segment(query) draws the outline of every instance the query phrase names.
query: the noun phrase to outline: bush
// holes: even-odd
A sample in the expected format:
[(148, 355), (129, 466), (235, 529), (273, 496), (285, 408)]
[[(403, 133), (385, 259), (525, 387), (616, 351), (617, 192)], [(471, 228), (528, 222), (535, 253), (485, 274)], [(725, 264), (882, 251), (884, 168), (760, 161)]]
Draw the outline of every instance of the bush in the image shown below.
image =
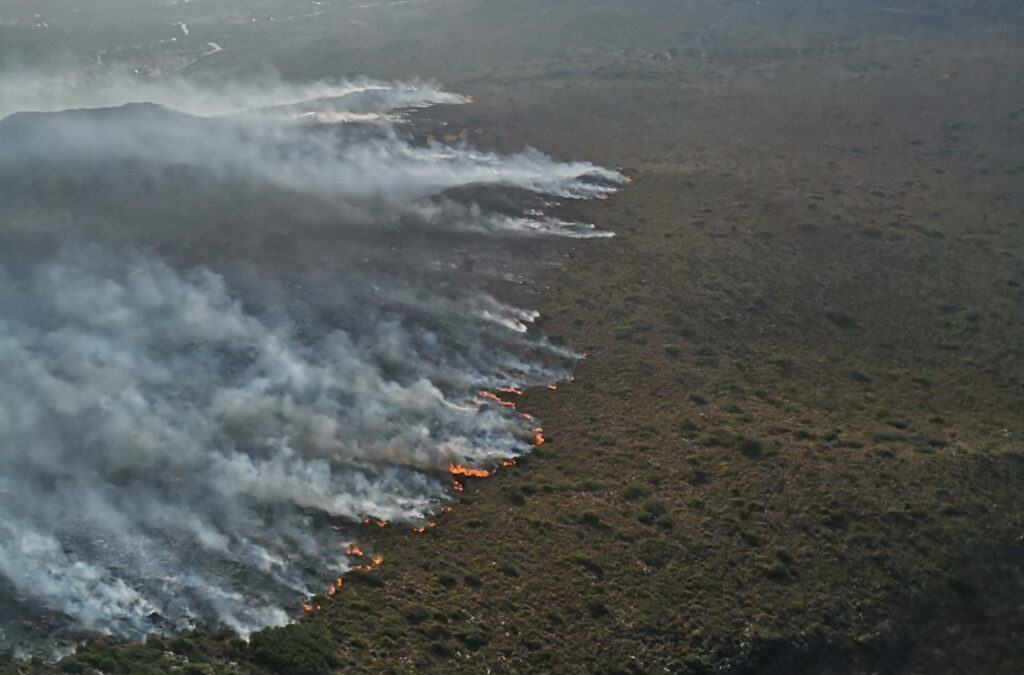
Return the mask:
[(611, 528), (604, 522), (599, 514), (593, 511), (583, 511), (577, 520), (581, 524), (594, 529), (606, 530)]
[(485, 634), (479, 631), (468, 631), (460, 633), (457, 637), (470, 651), (476, 651), (486, 646), (488, 639)]
[(762, 456), (764, 448), (763, 443), (759, 440), (745, 437), (738, 440), (735, 447), (744, 455), (751, 458), (758, 458)]
[(343, 665), (331, 650), (332, 638), (326, 631), (306, 623), (293, 625), (282, 628), (263, 631), (253, 635), (251, 643), (254, 662), (271, 672), (283, 675), (321, 675), (330, 672)]
[(622, 495), (625, 500), (630, 501), (634, 501), (643, 497), (646, 496), (647, 492), (644, 488), (638, 485), (630, 485), (624, 489)]
[(408, 606), (403, 613), (404, 618), (410, 623), (421, 623), (429, 617), (429, 613), (423, 606), (416, 604)]
[(582, 551), (572, 551), (567, 558), (569, 561), (582, 567), (599, 577), (603, 577), (604, 573), (603, 567), (588, 554)]

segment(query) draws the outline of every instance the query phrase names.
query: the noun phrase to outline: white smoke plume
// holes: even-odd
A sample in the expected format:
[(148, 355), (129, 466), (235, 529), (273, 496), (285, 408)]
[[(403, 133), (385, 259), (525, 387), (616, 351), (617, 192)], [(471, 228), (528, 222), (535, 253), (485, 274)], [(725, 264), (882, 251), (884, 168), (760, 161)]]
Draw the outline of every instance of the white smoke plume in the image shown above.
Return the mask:
[[(502, 385), (530, 386), (560, 378), (573, 354), (546, 341), (532, 326), (536, 313), (510, 307), (483, 290), (508, 277), (507, 266), (532, 269), (517, 251), (537, 236), (598, 236), (596, 229), (545, 215), (537, 206), (550, 198), (576, 199), (603, 196), (623, 182), (619, 174), (581, 162), (560, 162), (534, 151), (507, 156), (423, 140), (394, 126), (386, 115), (464, 99), (425, 84), (224, 85), (213, 91), (176, 81), (85, 92), (75, 84), (19, 93), (13, 105), (52, 110), (95, 104), (120, 107), (16, 114), (0, 122), (0, 603), (0, 644), (29, 651), (56, 640), (95, 632), (127, 637), (220, 623), (242, 633), (287, 621), (296, 602), (345, 567), (346, 525), (367, 517), (417, 524), (447, 500), (448, 464), (487, 467), (530, 450), (534, 422), (476, 395)], [(345, 114), (374, 116), (372, 125)]]
[(300, 84), (284, 82), (271, 75), (239, 82), (219, 82), (214, 86), (203, 86), (182, 77), (142, 78), (111, 70), (86, 71), (71, 68), (57, 71), (10, 70), (0, 73), (0, 118), (19, 112), (54, 112), (72, 109), (107, 108), (143, 101), (202, 117), (216, 117), (280, 107), (297, 107), (305, 104), (322, 107), (326, 110), (356, 114), (380, 113), (390, 110), (422, 108), (440, 104), (459, 104), (469, 102), (466, 97), (445, 91), (434, 82), (400, 82), (390, 83), (364, 78), (347, 81), (322, 81)]

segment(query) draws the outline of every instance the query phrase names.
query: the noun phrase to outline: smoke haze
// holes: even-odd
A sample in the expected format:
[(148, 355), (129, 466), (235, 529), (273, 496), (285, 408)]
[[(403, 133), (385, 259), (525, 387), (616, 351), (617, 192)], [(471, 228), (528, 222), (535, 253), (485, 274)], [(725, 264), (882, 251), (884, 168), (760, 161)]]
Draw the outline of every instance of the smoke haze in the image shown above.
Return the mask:
[(589, 226), (544, 215), (551, 199), (586, 199), (607, 195), (623, 181), (619, 174), (582, 162), (559, 162), (533, 150), (509, 156), (479, 151), (462, 141), (439, 143), (409, 123), (409, 110), (468, 102), (433, 83), (325, 82), (296, 85), (271, 80), (203, 87), (179, 78), (132, 80), (117, 75), (90, 81), (20, 71), (0, 76), (5, 118), (0, 124), (0, 593), (0, 643), (24, 652), (93, 632), (125, 637), (220, 624), (241, 633), (287, 622), (296, 603), (345, 569), (349, 525), (367, 517), (418, 525), (447, 500), (449, 464), (487, 468), (530, 449), (536, 422), (477, 396), (501, 385), (529, 386), (560, 379), (575, 354), (548, 342), (532, 326), (537, 314), (502, 303), (486, 291), (537, 269), (537, 238), (603, 236)]

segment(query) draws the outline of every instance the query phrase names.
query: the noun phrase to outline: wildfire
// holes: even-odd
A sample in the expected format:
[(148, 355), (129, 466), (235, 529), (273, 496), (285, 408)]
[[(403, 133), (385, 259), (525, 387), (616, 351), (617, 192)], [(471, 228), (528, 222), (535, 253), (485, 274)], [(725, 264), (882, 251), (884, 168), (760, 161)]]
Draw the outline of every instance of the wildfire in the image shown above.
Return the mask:
[(507, 468), (515, 465), (516, 464), (515, 460), (511, 459), (504, 459), (499, 461), (498, 466), (502, 468)]
[(481, 391), (477, 393), (479, 397), (493, 402), (503, 407), (515, 408), (515, 403), (503, 399), (493, 392), (487, 391)]
[(331, 587), (330, 585), (325, 593), (328, 598), (333, 598), (336, 596), (337, 592), (341, 590), (343, 586), (343, 579), (339, 576)]
[(556, 383), (552, 383), (547, 385), (547, 388), (552, 391), (556, 391), (558, 389), (558, 385)]
[(456, 492), (462, 492), (464, 491), (464, 487), (461, 482), (457, 481), (453, 481), (452, 489)]
[(422, 534), (426, 532), (426, 530), (436, 528), (436, 522), (430, 521), (423, 526), (413, 529), (414, 533)]
[(485, 478), (491, 475), (489, 471), (482, 469), (477, 469), (465, 466), (453, 464), (449, 464), (448, 470), (452, 475), (461, 476), (481, 478)]
[(371, 563), (375, 566), (380, 566), (383, 562), (384, 561), (383, 557), (379, 555), (376, 555), (371, 558)]
[(366, 517), (362, 522), (362, 524), (367, 525), (375, 525), (379, 528), (384, 528), (389, 524), (388, 521), (375, 519), (370, 517)]
[(312, 612), (321, 610), (323, 608), (319, 605), (315, 605), (307, 603), (304, 603), (302, 606), (304, 612), (308, 613), (312, 613)]
[(533, 430), (534, 438), (533, 436), (534, 446), (539, 446), (544, 444), (546, 440), (543, 434), (543, 428), (538, 427)]
[(346, 550), (346, 554), (353, 557), (362, 557), (364, 554), (363, 550), (355, 544), (351, 544)]
[(511, 394), (511, 395), (520, 396), (524, 393), (524, 390), (521, 388), (513, 386), (505, 386), (503, 387), (499, 387), (495, 390), (500, 393)]

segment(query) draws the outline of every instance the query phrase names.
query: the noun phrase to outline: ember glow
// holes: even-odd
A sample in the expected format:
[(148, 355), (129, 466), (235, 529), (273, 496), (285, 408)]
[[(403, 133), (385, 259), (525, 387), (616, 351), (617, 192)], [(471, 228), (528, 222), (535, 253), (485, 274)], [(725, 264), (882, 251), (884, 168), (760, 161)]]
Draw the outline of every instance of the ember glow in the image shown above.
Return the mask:
[[(620, 174), (583, 162), (558, 162), (534, 150), (506, 156), (430, 140), (411, 110), (469, 102), (433, 83), (329, 82), (299, 84), (222, 82), (209, 88), (181, 80), (106, 74), (89, 87), (82, 78), (21, 78), (53, 84), (3, 99), (4, 110), (50, 110), (54, 113), (20, 112), (0, 121), (0, 567), (0, 600), (18, 620), (0, 624), (0, 647), (33, 654), (38, 646), (100, 633), (126, 638), (220, 624), (241, 633), (290, 621), (301, 601), (308, 613), (335, 572), (370, 571), (383, 561), (354, 544), (341, 552), (360, 524), (380, 528), (396, 522), (424, 533), (469, 478), (484, 478), (545, 440), (536, 419), (514, 409), (524, 389), (564, 379), (577, 354), (551, 343), (533, 326), (538, 313), (508, 305), (476, 288), (501, 288), (500, 270), (513, 266), (526, 277), (550, 262), (521, 254), (525, 238), (576, 237), (584, 228), (542, 214), (550, 201), (605, 197), (623, 184)], [(484, 204), (512, 196), (523, 203), (492, 214)], [(326, 593), (331, 598), (343, 587), (339, 577)]]

